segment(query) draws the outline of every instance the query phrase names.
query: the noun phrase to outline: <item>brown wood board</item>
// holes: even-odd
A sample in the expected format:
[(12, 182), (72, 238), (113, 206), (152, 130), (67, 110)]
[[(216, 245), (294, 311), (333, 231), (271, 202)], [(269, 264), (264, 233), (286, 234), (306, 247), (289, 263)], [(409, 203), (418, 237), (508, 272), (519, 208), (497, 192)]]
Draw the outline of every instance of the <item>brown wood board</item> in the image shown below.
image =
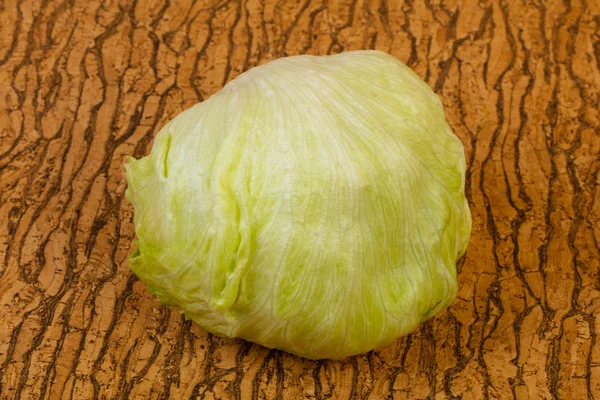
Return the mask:
[[(0, 399), (174, 398), (239, 399), (261, 398), (400, 399), (449, 398), (600, 399), (600, 319), (596, 316), (600, 307), (600, 2), (594, 0), (550, 1), (371, 1), (266, 0), (182, 1), (3, 0), (0, 9)], [(148, 154), (155, 134), (170, 118), (213, 93), (248, 68), (285, 55), (338, 53), (347, 50), (373, 48), (391, 53), (412, 67), (442, 98), (450, 125), (464, 144), (468, 162), (467, 193), (473, 215), (473, 230), (468, 252), (458, 265), (459, 297), (449, 310), (423, 324), (416, 332), (379, 351), (339, 361), (310, 361), (238, 340), (218, 338), (182, 318), (179, 312), (161, 306), (129, 269), (127, 260), (133, 242), (132, 205), (125, 199), (124, 158)]]

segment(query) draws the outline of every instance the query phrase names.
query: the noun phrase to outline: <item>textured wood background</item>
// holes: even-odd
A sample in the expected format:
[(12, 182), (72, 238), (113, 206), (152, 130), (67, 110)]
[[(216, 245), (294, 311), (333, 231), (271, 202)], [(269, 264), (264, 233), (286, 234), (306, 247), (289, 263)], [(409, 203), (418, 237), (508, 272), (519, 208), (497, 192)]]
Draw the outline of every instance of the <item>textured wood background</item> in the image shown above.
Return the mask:
[[(596, 0), (549, 1), (359, 0), (325, 2), (321, 0), (274, 0), (176, 1), (0, 0), (0, 353), (0, 399), (175, 398), (374, 398), (464, 398), (573, 399), (600, 398), (600, 275), (600, 3)], [(146, 155), (159, 128), (181, 111), (213, 93), (244, 70), (273, 58), (301, 53), (324, 54), (372, 47), (394, 54), (421, 75), (443, 99), (450, 124), (465, 145), (469, 165), (467, 193), (473, 211), (473, 233), (469, 251), (459, 265), (459, 298), (448, 311), (424, 324), (418, 331), (383, 350), (337, 362), (312, 362), (240, 341), (214, 337), (181, 318), (179, 313), (161, 306), (131, 273), (126, 260), (134, 237), (131, 206), (124, 198), (124, 157)]]

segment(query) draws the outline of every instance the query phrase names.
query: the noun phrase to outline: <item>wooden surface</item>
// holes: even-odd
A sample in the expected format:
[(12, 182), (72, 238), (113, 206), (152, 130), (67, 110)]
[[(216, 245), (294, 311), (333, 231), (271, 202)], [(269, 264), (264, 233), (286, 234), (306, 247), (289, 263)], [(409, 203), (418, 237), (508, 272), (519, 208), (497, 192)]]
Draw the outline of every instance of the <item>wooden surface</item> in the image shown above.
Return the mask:
[[(434, 0), (281, 1), (273, 0), (178, 1), (0, 0), (0, 331), (0, 399), (174, 398), (332, 398), (437, 398), (600, 399), (600, 187), (600, 2), (593, 0), (511, 2)], [(447, 312), (422, 325), (418, 331), (383, 350), (337, 362), (312, 362), (240, 341), (214, 337), (183, 319), (178, 312), (162, 307), (130, 272), (127, 260), (134, 236), (131, 205), (124, 199), (124, 158), (146, 154), (158, 129), (179, 112), (210, 95), (242, 71), (273, 58), (302, 53), (323, 54), (370, 47), (393, 53), (421, 75), (443, 99), (450, 124), (465, 145), (469, 165), (467, 193), (473, 212), (473, 235), (466, 257), (459, 263), (459, 297)]]

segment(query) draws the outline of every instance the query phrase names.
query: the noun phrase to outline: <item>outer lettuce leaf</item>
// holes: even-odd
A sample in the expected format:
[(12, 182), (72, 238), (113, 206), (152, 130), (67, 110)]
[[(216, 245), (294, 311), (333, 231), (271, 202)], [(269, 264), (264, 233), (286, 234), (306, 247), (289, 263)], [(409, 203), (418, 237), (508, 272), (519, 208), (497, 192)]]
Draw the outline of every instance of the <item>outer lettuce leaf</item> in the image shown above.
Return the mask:
[(451, 304), (457, 291), (455, 263), (466, 249), (472, 222), (464, 192), (465, 161), (463, 147), (447, 125), (440, 100), (420, 78), (394, 57), (377, 51), (358, 51), (323, 57), (301, 56), (279, 59), (242, 74), (209, 99), (180, 114), (159, 132), (150, 155), (127, 164), (128, 197), (134, 206), (138, 249), (131, 259), (132, 269), (165, 304), (173, 305), (211, 333), (237, 337), (313, 359), (341, 358), (382, 347), (415, 329), (419, 323)]

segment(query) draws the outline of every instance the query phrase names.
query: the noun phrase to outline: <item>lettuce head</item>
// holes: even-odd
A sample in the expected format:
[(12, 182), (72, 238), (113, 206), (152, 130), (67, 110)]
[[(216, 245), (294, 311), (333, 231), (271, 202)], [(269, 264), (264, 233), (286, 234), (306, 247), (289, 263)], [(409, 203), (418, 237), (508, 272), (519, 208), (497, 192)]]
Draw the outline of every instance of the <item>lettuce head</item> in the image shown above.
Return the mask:
[(355, 51), (329, 56), (297, 56), (278, 59), (245, 72), (214, 95), (177, 116), (159, 131), (150, 154), (126, 165), (127, 196), (133, 205), (138, 248), (130, 259), (132, 269), (162, 303), (179, 308), (190, 319), (214, 334), (236, 337), (312, 359), (338, 359), (379, 348), (414, 330), (418, 324), (451, 304), (457, 293), (456, 260), (465, 252), (472, 222), (464, 191), (466, 165), (463, 147), (445, 120), (443, 107), (438, 97), (415, 73), (393, 56), (377, 51)]

